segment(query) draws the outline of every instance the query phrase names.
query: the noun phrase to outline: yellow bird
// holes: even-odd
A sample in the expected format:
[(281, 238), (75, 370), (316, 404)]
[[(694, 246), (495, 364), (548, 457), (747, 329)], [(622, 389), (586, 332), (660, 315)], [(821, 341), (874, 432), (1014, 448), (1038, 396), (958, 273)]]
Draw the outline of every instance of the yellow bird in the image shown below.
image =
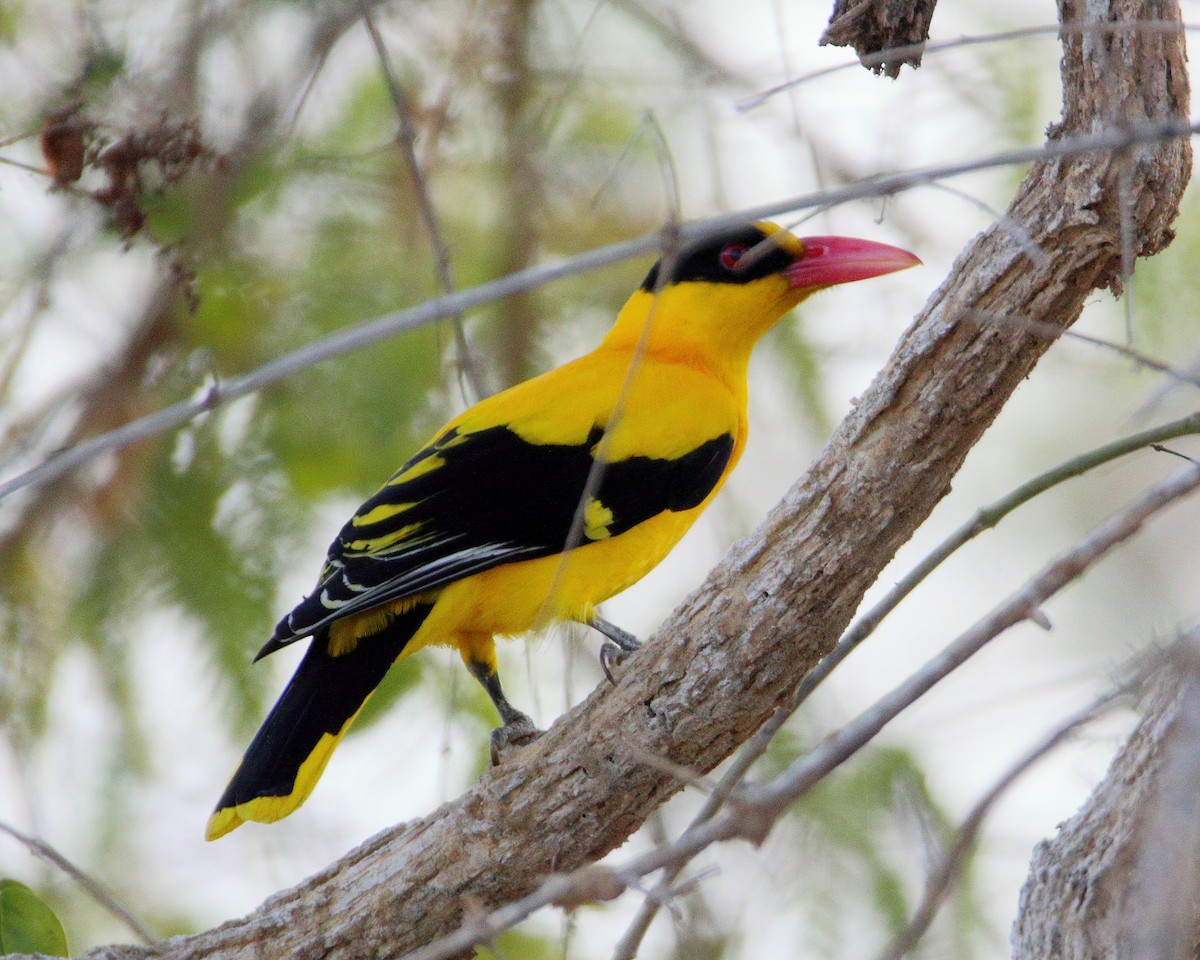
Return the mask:
[(207, 825), (207, 839), (217, 839), (246, 821), (273, 822), (293, 812), (308, 797), (340, 739), (392, 664), (430, 644), (453, 646), (492, 698), (504, 725), (493, 733), (493, 752), (537, 733), (530, 719), (507, 702), (498, 677), (494, 639), (564, 620), (592, 625), (616, 644), (606, 655), (638, 648), (634, 638), (596, 616), (596, 605), (632, 585), (663, 559), (713, 498), (740, 457), (747, 435), (747, 368), (754, 345), (782, 316), (818, 289), (914, 267), (919, 259), (893, 246), (842, 237), (798, 238), (773, 224), (758, 221), (692, 244), (656, 263), (595, 351), (483, 401), (451, 420), (358, 510), (333, 541), (313, 592), (282, 619), (256, 659), (307, 636), (313, 638), (298, 669), (251, 743)]

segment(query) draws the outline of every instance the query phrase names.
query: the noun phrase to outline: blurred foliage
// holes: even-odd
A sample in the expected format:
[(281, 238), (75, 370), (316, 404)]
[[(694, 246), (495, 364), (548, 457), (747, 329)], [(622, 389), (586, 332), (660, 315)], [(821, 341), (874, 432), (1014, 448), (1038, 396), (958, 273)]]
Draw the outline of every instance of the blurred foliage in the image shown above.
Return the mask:
[(826, 405), (823, 392), (824, 379), (817, 355), (807, 341), (802, 326), (797, 323), (780, 323), (764, 337), (763, 346), (775, 353), (780, 361), (778, 367), (795, 401), (796, 407), (815, 436), (827, 436), (835, 423)]
[(481, 946), (476, 953), (478, 960), (510, 960), (515, 957), (524, 960), (561, 960), (563, 954), (561, 944), (550, 937), (543, 937), (521, 930), (509, 930), (498, 936), (493, 944)]
[[(89, 160), (76, 194), (63, 197), (74, 263), (136, 260), (150, 267), (158, 284), (138, 305), (136, 271), (123, 279), (127, 308), (104, 334), (107, 349), (73, 395), (58, 395), (1, 423), (0, 453), (9, 461), (39, 450), (40, 435), (72, 443), (216, 385), (325, 335), (438, 294), (433, 251), (408, 166), (392, 141), (398, 120), (376, 58), (337, 58), (338, 22), (313, 5), (260, 0), (241, 8), (235, 21), (176, 22), (182, 55), (153, 80), (156, 98), (195, 122), (201, 143), (191, 156), (153, 152), (179, 143), (167, 135), (168, 116), (130, 100), (130, 87), (148, 81), (129, 66), (155, 55), (131, 23), (79, 21), (78, 64), (35, 95), (0, 107), (6, 133), (38, 128), (40, 112), (72, 103)], [(294, 596), (278, 596), (281, 580), (320, 567), (312, 525), (329, 503), (368, 496), (462, 400), (453, 340), (443, 323), (311, 368), (258, 395), (204, 415), (180, 431), (110, 455), (99, 469), (25, 494), (0, 526), (0, 700), (4, 736), (20, 770), (36, 767), (64, 662), (87, 663), (114, 726), (98, 763), (104, 779), (87, 810), (96, 870), (127, 856), (131, 799), (153, 769), (137, 647), (148, 618), (167, 611), (189, 629), (172, 640), (198, 650), (232, 743), (245, 743), (276, 693), (250, 659)], [(634, 178), (648, 151), (626, 147), (637, 116), (591, 88), (564, 82), (549, 50), (517, 59), (473, 17), (471, 4), (442, 3), (437, 11), (403, 19), (392, 61), (413, 108), (417, 147), (459, 284), (474, 284), (511, 270), (646, 231), (656, 224), (628, 193), (606, 195), (581, 218), (597, 182), (618, 164)], [(539, 332), (550, 317), (612, 316), (645, 263), (603, 272), (482, 311), (473, 322), (476, 357), (494, 387), (547, 365)], [(224, 43), (252, 52), (273, 17), (285, 14), (306, 21), (313, 35), (314, 97), (327, 96), (336, 106), (303, 103), (301, 67), (288, 87), (255, 90), (255, 74), (219, 50)], [(394, 670), (360, 717), (359, 728), (371, 724), (437, 665), (419, 658)], [(473, 687), (457, 707), (485, 758), (493, 708)], [(6, 5), (0, 34), (21, 48), (0, 52), (16, 63), (36, 25)], [(18, 251), (29, 290), (53, 290), (58, 267)], [(220, 108), (199, 91), (218, 62), (232, 100)], [(138, 158), (133, 178), (101, 160), (119, 147)], [(14, 353), (0, 389), (16, 390), (25, 356)], [(536, 176), (540, 189), (515, 196), (514, 176)], [(174, 917), (187, 904), (149, 904), (148, 911)], [(533, 35), (539, 15), (508, 25)], [(70, 22), (73, 7), (64, 3), (53, 14)]]
[[(1139, 261), (1129, 293), (1136, 339), (1131, 346), (1161, 358), (1166, 358), (1194, 375), (1200, 359), (1194, 353), (1193, 326), (1179, 323), (1177, 311), (1180, 303), (1195, 303), (1200, 295), (1200, 284), (1194, 266), (1200, 256), (1200, 234), (1181, 225), (1200, 221), (1200, 199), (1193, 188), (1184, 195), (1177, 235), (1168, 248), (1153, 258)], [(1193, 409), (1193, 396), (1180, 392), (1183, 384), (1176, 382), (1169, 390), (1176, 398), (1189, 405), (1183, 409)]]
[(19, 27), (23, 4), (17, 0), (13, 0), (0, 7), (0, 43), (9, 44), (14, 40)]
[[(786, 825), (788, 858), (798, 857), (807, 869), (787, 876), (796, 886), (795, 904), (808, 915), (813, 956), (844, 957), (866, 916), (880, 925), (886, 938), (903, 932), (924, 893), (925, 878), (953, 840), (954, 824), (927, 782), (919, 756), (900, 746), (871, 746), (806, 794), (790, 809)], [(947, 908), (931, 933), (914, 949), (912, 956), (973, 956), (990, 933), (968, 861), (953, 889)], [(760, 763), (763, 776), (776, 775), (807, 750), (807, 742), (785, 728)]]

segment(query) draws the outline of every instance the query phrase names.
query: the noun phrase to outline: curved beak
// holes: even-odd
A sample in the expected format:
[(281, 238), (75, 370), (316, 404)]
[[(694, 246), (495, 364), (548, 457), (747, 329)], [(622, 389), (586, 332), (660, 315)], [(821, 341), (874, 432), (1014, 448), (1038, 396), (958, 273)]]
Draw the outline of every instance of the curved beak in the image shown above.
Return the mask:
[(921, 264), (922, 260), (907, 251), (890, 245), (860, 239), (834, 236), (800, 237), (803, 251), (795, 262), (783, 271), (793, 289), (802, 288), (825, 287), (875, 277), (909, 268)]

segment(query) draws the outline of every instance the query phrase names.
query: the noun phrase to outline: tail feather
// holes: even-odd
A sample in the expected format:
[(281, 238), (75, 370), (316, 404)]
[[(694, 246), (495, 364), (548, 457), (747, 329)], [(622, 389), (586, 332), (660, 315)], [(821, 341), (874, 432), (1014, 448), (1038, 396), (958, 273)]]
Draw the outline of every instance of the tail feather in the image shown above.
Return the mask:
[(381, 628), (350, 643), (331, 641), (329, 626), (316, 633), (300, 665), (255, 736), (209, 820), (205, 838), (215, 840), (249, 820), (272, 823), (290, 814), (309, 797), (335, 748), (392, 664), (397, 660), (432, 608), (429, 604), (416, 604), (398, 615), (374, 618)]

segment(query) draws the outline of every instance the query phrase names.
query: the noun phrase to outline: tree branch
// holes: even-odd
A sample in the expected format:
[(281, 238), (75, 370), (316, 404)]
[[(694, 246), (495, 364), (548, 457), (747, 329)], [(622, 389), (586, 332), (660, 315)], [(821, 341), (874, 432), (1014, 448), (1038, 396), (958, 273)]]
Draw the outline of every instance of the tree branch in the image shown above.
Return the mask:
[[(423, 168), (416, 154), (417, 131), (412, 118), (412, 111), (405, 93), (393, 71), (386, 46), (375, 22), (370, 4), (365, 0), (360, 0), (363, 21), (380, 62), (380, 66), (398, 121), (397, 144), (409, 173), (421, 220), (429, 236), (439, 281), (446, 294), (453, 294), (457, 288), (450, 262), (450, 249), (436, 211)], [(484, 381), (466, 338), (463, 313), (457, 312), (449, 316), (454, 336), (458, 362), (468, 393), (467, 402), (474, 402), (488, 395)]]
[[(406, 960), (450, 960), (471, 946), (483, 943), (551, 903), (570, 907), (591, 901), (612, 899), (656, 870), (677, 871), (711, 844), (740, 837), (760, 844), (791, 805), (866, 745), (892, 720), (1001, 634), (1018, 623), (1038, 616), (1041, 606), (1123, 542), (1133, 537), (1150, 518), (1200, 487), (1200, 468), (1192, 466), (1157, 484), (1086, 535), (876, 703), (765, 784), (744, 786), (719, 817), (691, 826), (676, 842), (662, 845), (616, 868), (587, 866), (569, 875), (551, 875), (533, 893), (490, 914), (468, 917), (460, 929), (402, 958)], [(996, 795), (1024, 768), (1018, 765), (992, 793)], [(1047, 751), (1067, 734), (1069, 727), (1054, 736), (1039, 751)], [(982, 820), (990, 803), (986, 802), (970, 819)], [(958, 856), (965, 855), (967, 842)]]
[(1063, 960), (1088, 960), (1095, 957), (1192, 958), (1200, 929), (1197, 894), (1200, 878), (1200, 838), (1196, 784), (1200, 713), (1200, 631), (1193, 629), (1189, 637), (1176, 644), (1145, 699), (1144, 716), (1114, 759), (1107, 774), (1078, 813), (1059, 828), (1056, 837), (1037, 846), (1021, 897), (1012, 935), (1014, 960), (1041, 960), (1050, 955)]
[[(24, 487), (52, 482), (93, 459), (179, 427), (218, 406), (267, 387), (319, 363), (366, 348), (397, 335), (517, 293), (635, 257), (661, 251), (677, 234), (684, 241), (698, 240), (754, 219), (768, 219), (796, 211), (831, 208), (851, 201), (888, 196), (944, 179), (988, 169), (1118, 152), (1140, 145), (1150, 148), (1165, 141), (1184, 140), (1200, 132), (1200, 124), (1176, 117), (1054, 139), (1040, 147), (1009, 150), (981, 159), (877, 177), (844, 187), (792, 198), (655, 232), (636, 239), (595, 249), (559, 262), (539, 265), (349, 327), (290, 352), (247, 373), (218, 381), (195, 398), (180, 402), (53, 454), (40, 463), (0, 483), (0, 502)], [(1004, 229), (1020, 237), (1022, 254), (1030, 241), (1014, 227), (1014, 221), (1005, 213)], [(1176, 149), (1189, 158), (1181, 174), (1185, 183), (1190, 170), (1190, 146), (1185, 142)], [(1177, 211), (1177, 203), (1164, 206)]]
[[(1025, 483), (996, 502), (980, 509), (910, 570), (866, 614), (861, 614), (829, 653), (808, 672), (788, 705), (779, 707), (741, 749), (692, 820), (690, 827), (710, 819), (720, 811), (733, 790), (740, 786), (752, 764), (766, 752), (776, 734), (823, 681), (872, 633), (882, 621), (944, 561), (975, 537), (997, 525), (1004, 517), (1046, 490), (1121, 456), (1155, 445), (1157, 441), (1200, 432), (1200, 413), (1121, 439), (1080, 455)], [(677, 868), (667, 867), (617, 945), (612, 960), (634, 960), (641, 942), (679, 872)]]
[(877, 955), (879, 960), (901, 960), (913, 949), (928, 930), (941, 906), (953, 891), (973, 849), (986, 819), (999, 801), (1024, 773), (1044, 757), (1076, 734), (1080, 728), (1090, 723), (1141, 688), (1147, 678), (1143, 669), (1132, 680), (1104, 694), (1060, 725), (1008, 769), (973, 807), (956, 832), (952, 843), (942, 855), (935, 871), (927, 878), (923, 898), (908, 925)]

